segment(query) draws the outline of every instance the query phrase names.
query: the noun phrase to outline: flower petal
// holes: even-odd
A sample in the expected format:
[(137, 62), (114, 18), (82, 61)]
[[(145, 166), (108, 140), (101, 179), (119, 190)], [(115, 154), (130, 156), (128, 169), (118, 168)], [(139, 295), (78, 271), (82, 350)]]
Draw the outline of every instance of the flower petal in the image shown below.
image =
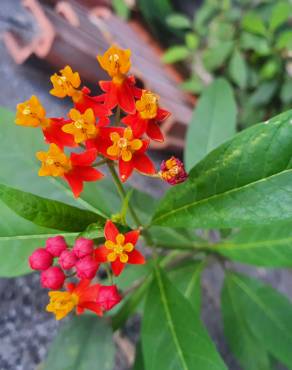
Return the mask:
[(119, 276), (120, 274), (123, 270), (125, 266), (125, 264), (119, 261), (121, 260), (117, 259), (115, 259), (117, 260), (111, 263), (112, 270), (115, 276)]
[(125, 243), (133, 243), (131, 244), (136, 245), (137, 242), (140, 234), (139, 230), (132, 230), (134, 231), (127, 232), (125, 235)]
[(103, 245), (96, 249), (95, 249), (94, 253), (94, 257), (97, 262), (102, 263), (107, 262), (107, 256), (109, 252), (109, 250)]
[(134, 168), (133, 164), (133, 160), (132, 160), (128, 162), (123, 161), (120, 157), (119, 162), (119, 174), (122, 182), (124, 182), (129, 178), (132, 173)]
[(96, 158), (97, 154), (97, 150), (95, 149), (90, 149), (80, 154), (75, 153), (71, 153), (71, 154), (70, 158), (73, 165), (74, 166), (89, 166), (93, 163)]
[(105, 225), (104, 234), (105, 232), (105, 238), (108, 240), (110, 240), (115, 243), (116, 239), (116, 237), (119, 233), (119, 231), (112, 221), (108, 220), (107, 221)]
[(149, 138), (156, 141), (162, 142), (164, 141), (164, 137), (161, 131), (159, 126), (153, 121), (155, 120), (149, 120), (148, 125), (146, 132)]
[(75, 197), (75, 198), (79, 197), (79, 196), (83, 189), (83, 182), (77, 177), (69, 173), (67, 174), (65, 174), (64, 177), (67, 181)]
[(146, 262), (144, 257), (138, 250), (134, 249), (132, 252), (128, 253), (128, 258), (129, 256), (128, 263), (131, 264), (144, 264)]
[(155, 174), (156, 172), (153, 162), (150, 159), (146, 154), (135, 153), (135, 154), (132, 161), (135, 168), (142, 173), (151, 174)]

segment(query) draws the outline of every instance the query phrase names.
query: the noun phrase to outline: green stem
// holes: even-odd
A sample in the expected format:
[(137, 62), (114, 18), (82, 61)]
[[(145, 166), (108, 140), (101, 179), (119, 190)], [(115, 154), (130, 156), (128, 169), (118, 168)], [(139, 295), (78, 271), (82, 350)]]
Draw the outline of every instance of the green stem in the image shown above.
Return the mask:
[(92, 166), (94, 167), (98, 167), (107, 163), (107, 159), (104, 159), (100, 160), (100, 161), (93, 164)]
[(107, 263), (103, 265), (105, 266), (104, 267), (107, 274), (110, 285), (113, 285), (113, 279), (111, 271)]

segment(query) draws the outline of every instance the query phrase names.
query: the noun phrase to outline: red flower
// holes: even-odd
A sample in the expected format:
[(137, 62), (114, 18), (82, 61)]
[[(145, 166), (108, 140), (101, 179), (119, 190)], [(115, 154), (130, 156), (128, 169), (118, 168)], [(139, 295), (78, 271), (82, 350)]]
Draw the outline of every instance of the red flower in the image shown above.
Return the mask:
[(113, 223), (112, 221), (108, 220), (105, 225), (104, 231), (106, 240), (104, 245), (101, 246), (95, 250), (95, 257), (98, 262), (110, 262), (111, 264), (114, 275), (118, 276), (122, 272), (124, 268), (126, 263), (133, 264), (144, 264), (145, 260), (143, 256), (135, 247), (139, 237), (139, 230), (130, 231), (124, 235), (119, 233), (119, 231)]
[(136, 107), (137, 111), (133, 114), (125, 117), (122, 120), (123, 123), (131, 127), (135, 136), (138, 137), (142, 136), (145, 132), (152, 140), (160, 141), (164, 141), (163, 135), (158, 124), (162, 122), (171, 114), (167, 111), (159, 108), (158, 103), (158, 96), (146, 90), (143, 90), (141, 98), (136, 103)]
[(104, 95), (98, 96), (90, 96), (90, 89), (84, 86), (81, 90), (82, 94), (74, 101), (75, 105), (75, 108), (81, 112), (79, 113), (84, 113), (87, 109), (91, 108), (93, 111), (95, 116), (99, 119), (97, 124), (99, 125), (97, 126), (106, 126), (110, 121), (108, 117), (112, 113), (108, 106), (104, 105), (106, 104), (101, 104), (105, 101), (105, 97)]
[(88, 181), (96, 181), (103, 178), (103, 174), (91, 166), (96, 158), (98, 152), (94, 149), (90, 149), (80, 154), (72, 153), (71, 154), (69, 159), (62, 150), (56, 144), (51, 144), (48, 152), (38, 152), (36, 155), (38, 159), (43, 163), (39, 171), (39, 176), (53, 176), (55, 177), (60, 176), (65, 178), (72, 190), (75, 197), (79, 196), (83, 189), (83, 182)]
[(139, 89), (135, 87), (135, 80), (134, 76), (129, 76), (124, 79), (121, 83), (116, 83), (113, 81), (100, 81), (99, 84), (101, 88), (105, 93), (105, 105), (110, 109), (114, 109), (117, 105), (121, 107), (121, 109), (130, 114), (135, 112), (136, 109), (135, 104), (135, 98), (139, 93)]
[(97, 303), (104, 309), (102, 310), (108, 311), (110, 310), (121, 301), (122, 297), (120, 295), (116, 286), (117, 285), (114, 285), (110, 286), (100, 286), (99, 295), (97, 301)]
[(67, 133), (65, 133), (62, 129), (62, 127), (70, 121), (66, 120), (62, 118), (49, 118), (47, 122), (48, 122), (48, 126), (42, 128), (45, 139), (46, 142), (50, 144), (53, 143), (57, 145), (61, 150), (65, 147), (76, 147), (77, 145), (74, 140), (73, 136)]
[(103, 134), (98, 142), (98, 148), (101, 153), (112, 160), (119, 160), (119, 172), (122, 182), (124, 182), (129, 178), (133, 171), (135, 169), (142, 173), (152, 175), (156, 173), (155, 168), (153, 163), (145, 153), (149, 145), (149, 141), (135, 138), (131, 129), (129, 128), (104, 128)]

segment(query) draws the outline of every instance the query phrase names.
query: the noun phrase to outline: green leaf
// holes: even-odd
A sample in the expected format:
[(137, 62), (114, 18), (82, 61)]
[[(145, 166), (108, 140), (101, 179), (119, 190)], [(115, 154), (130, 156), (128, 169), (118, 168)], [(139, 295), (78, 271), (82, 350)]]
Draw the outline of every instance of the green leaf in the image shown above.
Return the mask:
[(213, 250), (233, 260), (240, 262), (259, 266), (272, 267), (292, 267), (292, 222), (287, 223), (282, 223), (254, 228), (243, 229), (234, 235), (228, 240), (213, 247)]
[(127, 4), (124, 0), (113, 0), (112, 3), (112, 5), (116, 14), (120, 17), (125, 20), (129, 20), (128, 19), (130, 15), (130, 10)]
[(265, 56), (269, 55), (273, 52), (272, 51), (267, 40), (264, 37), (252, 34), (248, 32), (242, 32), (240, 36), (240, 45), (242, 49), (247, 50), (251, 50), (255, 51), (256, 55)]
[(260, 74), (261, 78), (265, 79), (269, 79), (276, 78), (277, 73), (281, 73), (281, 65), (278, 59), (276, 58), (271, 58), (262, 66), (260, 70)]
[(288, 20), (291, 15), (292, 7), (291, 9), (291, 4), (290, 4), (286, 2), (278, 2), (273, 8), (272, 13), (270, 18), (270, 22), (269, 26), (270, 30), (274, 31)]
[(273, 97), (279, 85), (278, 81), (276, 80), (272, 80), (270, 81), (266, 81), (260, 84), (253, 94), (250, 97), (249, 102), (253, 105), (255, 106), (260, 105), (264, 105), (269, 103)]
[(82, 317), (75, 317), (62, 327), (51, 347), (47, 358), (44, 365), (43, 370), (87, 370), (91, 369), (100, 370), (112, 370), (114, 366), (114, 358), (115, 350), (111, 330), (107, 323), (99, 317), (84, 316)]
[(290, 30), (286, 31), (282, 32), (277, 39), (276, 46), (279, 49), (285, 49), (292, 50), (292, 31)]
[(204, 265), (201, 261), (188, 260), (182, 265), (178, 266), (174, 268), (169, 271), (169, 277), (174, 286), (178, 289), (191, 304), (194, 309), (198, 312), (200, 312), (201, 304), (201, 275)]
[(232, 283), (230, 285), (230, 279), (226, 278), (224, 282), (221, 298), (221, 306), (224, 328), (224, 333), (228, 341), (228, 343), (234, 355), (238, 360), (244, 370), (270, 370), (271, 368), (269, 358), (267, 352), (262, 345), (253, 334), (245, 317), (245, 311), (242, 310), (240, 305), (238, 304), (237, 293), (233, 288)]
[(189, 18), (182, 14), (176, 13), (168, 16), (166, 19), (167, 24), (171, 27), (178, 29), (184, 29), (189, 28), (191, 27), (191, 23), (189, 19)]
[(203, 63), (207, 70), (212, 71), (213, 71), (217, 69), (223, 65), (231, 53), (234, 45), (233, 41), (224, 41), (226, 42), (221, 42), (216, 45), (209, 48), (204, 51), (203, 56)]
[(97, 214), (89, 211), (80, 209), (60, 202), (44, 198), (25, 192), (0, 184), (0, 199), (13, 211), (20, 216), (36, 224), (37, 225), (64, 231), (82, 231), (91, 223), (97, 223), (102, 227), (105, 223), (105, 219)]
[(142, 347), (140, 340), (136, 346), (136, 351), (134, 364), (132, 370), (145, 370), (144, 363), (142, 348)]
[(184, 156), (186, 168), (189, 170), (192, 167), (207, 154), (217, 146), (234, 135), (236, 131), (236, 105), (232, 89), (229, 83), (225, 80), (220, 78), (216, 80), (209, 86), (205, 89), (194, 111), (187, 134), (185, 151)]
[(166, 63), (175, 63), (184, 60), (188, 57), (190, 52), (187, 47), (178, 45), (177, 45), (169, 48), (164, 54), (162, 58), (162, 61)]
[(248, 12), (250, 13), (246, 13), (242, 20), (242, 28), (247, 31), (253, 33), (265, 36), (266, 34), (266, 28), (263, 21), (259, 15), (257, 13), (253, 12)]
[(290, 199), (292, 188), (292, 128), (292, 111), (288, 111), (264, 123), (258, 124), (238, 134), (232, 139), (218, 147), (192, 169), (186, 182), (169, 190), (158, 206), (152, 224), (177, 227), (220, 228), (254, 226), (292, 219), (292, 211)]
[(187, 80), (180, 84), (180, 87), (185, 91), (197, 94), (201, 93), (204, 87), (203, 83), (202, 82), (198, 76), (194, 75), (195, 76), (191, 76), (191, 78)]
[(185, 42), (187, 47), (191, 50), (196, 50), (199, 45), (199, 38), (196, 34), (192, 32), (187, 32), (185, 36)]
[(291, 102), (292, 100), (292, 78), (287, 78), (282, 86), (280, 94), (281, 100), (282, 102), (287, 104)]
[(226, 367), (216, 351), (215, 347), (209, 338), (200, 320), (198, 312), (195, 311), (190, 304), (176, 288), (172, 284), (166, 276), (164, 272), (157, 267), (155, 270), (155, 276), (149, 290), (146, 302), (142, 326), (142, 342), (145, 370), (170, 369), (182, 369), (187, 370), (194, 369), (194, 364), (197, 369), (204, 370), (213, 370), (226, 369)]
[(230, 76), (233, 82), (241, 88), (243, 89), (246, 87), (247, 81), (247, 68), (246, 63), (242, 54), (238, 49), (235, 49), (232, 55), (229, 63), (228, 70)]
[(290, 369), (292, 368), (292, 354), (291, 350), (292, 344), (292, 305), (288, 298), (284, 296), (269, 286), (255, 279), (245, 276), (233, 273), (228, 273), (225, 284), (228, 284), (230, 290), (232, 290), (233, 297), (237, 304), (239, 312), (244, 316), (253, 335), (262, 346), (275, 357), (278, 359)]

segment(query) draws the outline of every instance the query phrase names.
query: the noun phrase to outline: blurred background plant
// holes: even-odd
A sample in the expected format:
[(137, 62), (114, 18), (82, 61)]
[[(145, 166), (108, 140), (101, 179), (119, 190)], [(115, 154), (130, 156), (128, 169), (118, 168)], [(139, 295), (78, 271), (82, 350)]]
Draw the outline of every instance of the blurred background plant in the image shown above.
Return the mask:
[[(184, 69), (186, 78), (181, 86), (184, 90), (196, 94), (200, 94), (205, 86), (218, 76), (223, 76), (231, 82), (234, 88), (239, 106), (239, 113), (238, 128), (242, 129), (249, 125), (268, 118), (280, 111), (288, 109), (292, 101), (292, 31), (291, 27), (292, 13), (292, 3), (288, 0), (262, 0), (258, 1), (242, 0), (226, 1), (206, 0), (194, 13), (193, 19), (182, 13), (172, 12), (171, 4), (166, 1), (151, 2), (139, 0), (140, 8), (146, 21), (150, 24), (156, 35), (163, 35), (162, 42), (166, 42), (165, 33), (160, 32), (162, 28), (167, 30), (170, 37), (167, 42), (169, 46), (163, 57), (163, 61), (167, 63), (180, 63), (180, 68)], [(154, 14), (161, 14), (163, 10), (169, 16), (160, 18), (164, 22), (154, 22)]]

